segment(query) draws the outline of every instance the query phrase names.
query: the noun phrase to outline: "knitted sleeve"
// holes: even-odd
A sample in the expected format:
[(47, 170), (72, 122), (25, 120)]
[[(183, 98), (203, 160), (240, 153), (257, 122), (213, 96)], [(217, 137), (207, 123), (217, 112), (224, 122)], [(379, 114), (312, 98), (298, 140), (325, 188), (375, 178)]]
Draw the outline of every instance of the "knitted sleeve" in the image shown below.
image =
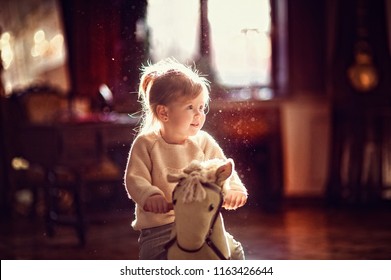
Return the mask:
[(136, 203), (143, 207), (146, 199), (150, 196), (155, 194), (159, 194), (163, 195), (163, 192), (157, 187), (152, 185), (152, 181), (151, 174), (152, 164), (150, 156), (150, 148), (151, 144), (146, 137), (140, 136), (135, 139), (132, 145), (129, 155), (125, 175), (125, 186), (129, 197)]

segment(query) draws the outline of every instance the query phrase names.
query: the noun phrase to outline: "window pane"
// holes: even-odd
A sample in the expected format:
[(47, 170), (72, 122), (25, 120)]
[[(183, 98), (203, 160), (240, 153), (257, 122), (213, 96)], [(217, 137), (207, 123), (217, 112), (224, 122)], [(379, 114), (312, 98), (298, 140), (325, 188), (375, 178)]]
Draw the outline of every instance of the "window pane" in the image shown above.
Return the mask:
[(208, 0), (208, 15), (210, 26), (211, 58), (216, 77), (221, 84), (229, 87), (260, 86), (268, 85), (270, 82), (271, 52), (270, 31), (271, 21), (269, 0), (242, 0), (239, 2), (236, 0)]
[(181, 62), (190, 62), (198, 57), (199, 47), (199, 0), (148, 0), (147, 19), (147, 23), (149, 35), (149, 41), (150, 47), (149, 51), (151, 60), (155, 62), (161, 59), (169, 57), (174, 57)]

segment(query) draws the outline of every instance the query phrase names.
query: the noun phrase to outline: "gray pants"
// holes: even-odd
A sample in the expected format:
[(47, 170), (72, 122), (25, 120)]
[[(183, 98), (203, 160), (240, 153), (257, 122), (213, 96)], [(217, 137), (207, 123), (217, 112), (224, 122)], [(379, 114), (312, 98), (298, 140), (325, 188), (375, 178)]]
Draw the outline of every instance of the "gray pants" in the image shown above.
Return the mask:
[[(165, 249), (165, 245), (169, 242), (172, 230), (174, 223), (169, 224), (157, 227), (144, 229), (141, 231), (138, 242), (139, 242), (140, 251), (139, 256), (140, 260), (163, 260), (167, 259), (167, 253)], [(243, 248), (240, 242), (236, 241), (232, 236), (233, 235), (228, 234), (228, 239), (231, 251), (231, 260), (244, 260), (245, 258)]]

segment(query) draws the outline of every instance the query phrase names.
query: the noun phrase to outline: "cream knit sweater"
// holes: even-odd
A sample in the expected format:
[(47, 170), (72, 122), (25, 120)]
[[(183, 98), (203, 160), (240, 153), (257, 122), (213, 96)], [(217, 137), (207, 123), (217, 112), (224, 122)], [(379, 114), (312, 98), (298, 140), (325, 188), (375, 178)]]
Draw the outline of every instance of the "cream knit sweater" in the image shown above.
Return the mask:
[[(202, 130), (196, 135), (190, 138), (183, 144), (179, 145), (166, 143), (159, 133), (154, 132), (138, 136), (134, 141), (129, 154), (125, 175), (125, 184), (129, 197), (136, 203), (135, 214), (135, 218), (132, 225), (135, 230), (154, 227), (167, 224), (174, 221), (174, 210), (164, 214), (145, 212), (143, 208), (146, 199), (153, 194), (162, 194), (170, 203), (172, 199), (172, 194), (175, 184), (169, 183), (166, 178), (168, 173), (174, 174), (179, 172), (184, 168), (188, 166), (192, 160), (199, 160), (203, 161), (215, 158), (226, 158), (222, 150), (212, 136)], [(241, 191), (248, 193), (235, 171), (229, 183), (230, 189)]]

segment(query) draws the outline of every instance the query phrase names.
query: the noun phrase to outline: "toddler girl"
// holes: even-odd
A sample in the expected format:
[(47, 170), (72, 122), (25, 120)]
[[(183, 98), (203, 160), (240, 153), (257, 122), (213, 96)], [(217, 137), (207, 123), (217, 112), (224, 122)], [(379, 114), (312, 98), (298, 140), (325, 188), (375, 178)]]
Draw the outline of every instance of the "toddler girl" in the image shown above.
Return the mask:
[[(178, 173), (195, 159), (202, 161), (215, 158), (226, 158), (222, 150), (213, 137), (206, 132), (201, 130), (205, 121), (205, 116), (209, 100), (209, 84), (206, 79), (198, 75), (197, 71), (183, 65), (171, 59), (166, 59), (155, 64), (144, 67), (139, 86), (139, 97), (143, 106), (143, 118), (140, 130), (130, 149), (125, 175), (125, 185), (129, 196), (135, 203), (135, 218), (132, 224), (133, 229), (141, 231), (139, 239), (140, 251), (140, 259), (166, 259), (166, 253), (163, 246), (169, 241), (175, 213), (170, 207), (172, 191), (176, 185), (167, 181), (167, 174), (173, 174)], [(244, 205), (247, 199), (247, 191), (235, 171), (225, 194), (223, 207), (227, 209), (235, 209)], [(235, 249), (232, 253), (232, 259), (245, 259), (241, 244), (232, 239)]]

